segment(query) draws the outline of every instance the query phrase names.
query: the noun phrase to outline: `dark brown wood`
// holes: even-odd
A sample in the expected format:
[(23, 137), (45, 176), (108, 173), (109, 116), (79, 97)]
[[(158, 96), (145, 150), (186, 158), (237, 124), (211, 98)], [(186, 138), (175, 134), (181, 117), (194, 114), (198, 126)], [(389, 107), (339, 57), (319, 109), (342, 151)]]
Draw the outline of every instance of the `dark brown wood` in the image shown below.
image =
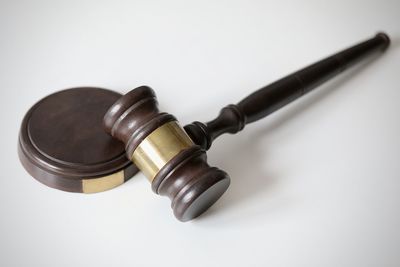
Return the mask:
[(219, 116), (215, 119), (207, 123), (195, 122), (186, 126), (185, 129), (195, 143), (206, 149), (209, 149), (213, 141), (219, 136), (225, 133), (229, 133), (233, 134), (242, 130), (245, 125), (256, 121), (268, 115), (302, 96), (318, 86), (369, 55), (376, 52), (385, 50), (390, 45), (390, 38), (384, 33), (378, 33), (375, 37), (351, 47), (313, 64), (256, 91), (235, 105), (229, 105), (221, 110)]
[[(195, 144), (197, 144), (183, 150), (167, 162), (158, 172), (152, 181), (152, 190), (158, 194), (168, 196), (171, 200), (171, 205), (175, 215), (180, 221), (186, 221), (194, 218), (202, 213), (216, 201), (228, 188), (230, 180), (226, 173), (207, 164), (205, 149), (210, 148), (212, 141), (222, 134), (227, 133), (235, 133), (243, 129), (246, 124), (256, 121), (264, 117), (308, 92), (321, 83), (331, 78), (345, 69), (373, 52), (386, 49), (389, 44), (389, 37), (383, 33), (379, 33), (373, 38), (311, 65), (253, 93), (236, 105), (229, 105), (222, 109), (218, 117), (207, 123), (195, 122), (186, 126), (185, 129)], [(166, 123), (177, 120), (171, 114), (159, 112), (154, 92), (146, 85), (133, 90), (121, 98), (109, 109), (104, 118), (104, 125), (107, 132), (125, 143), (127, 155), (130, 159), (134, 151), (148, 135)]]
[(139, 170), (125, 157), (123, 143), (112, 138), (104, 132), (102, 125), (103, 113), (122, 95), (105, 89), (84, 87), (64, 90), (48, 96), (36, 103), (26, 114), (21, 124), (18, 149), (21, 162), (28, 172), (39, 181), (51, 187), (70, 192), (82, 192), (82, 180), (103, 177), (124, 169), (125, 181)]
[[(170, 198), (173, 211), (176, 218), (182, 221), (187, 221), (196, 217), (202, 213), (216, 201), (225, 192), (229, 185), (230, 181), (229, 176), (224, 172), (215, 167), (211, 167), (207, 164), (205, 150), (194, 144), (193, 146), (181, 151), (160, 170), (152, 181), (152, 190), (156, 193)], [(173, 121), (177, 121), (175, 117), (167, 113), (161, 112), (158, 109), (156, 97), (152, 89), (146, 86), (142, 86), (131, 91), (117, 101), (104, 116), (104, 127), (109, 134), (125, 143), (127, 157), (132, 158), (133, 153), (140, 143), (152, 132), (164, 124)]]

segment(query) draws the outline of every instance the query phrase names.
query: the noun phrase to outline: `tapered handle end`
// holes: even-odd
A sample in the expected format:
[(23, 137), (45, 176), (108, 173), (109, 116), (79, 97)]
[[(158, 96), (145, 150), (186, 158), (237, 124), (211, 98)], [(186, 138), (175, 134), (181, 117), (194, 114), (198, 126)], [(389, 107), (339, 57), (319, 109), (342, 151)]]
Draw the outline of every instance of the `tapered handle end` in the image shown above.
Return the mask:
[(390, 38), (386, 33), (382, 32), (378, 32), (376, 35), (376, 37), (381, 38), (384, 42), (385, 45), (382, 48), (383, 51), (387, 49), (389, 46), (391, 42)]

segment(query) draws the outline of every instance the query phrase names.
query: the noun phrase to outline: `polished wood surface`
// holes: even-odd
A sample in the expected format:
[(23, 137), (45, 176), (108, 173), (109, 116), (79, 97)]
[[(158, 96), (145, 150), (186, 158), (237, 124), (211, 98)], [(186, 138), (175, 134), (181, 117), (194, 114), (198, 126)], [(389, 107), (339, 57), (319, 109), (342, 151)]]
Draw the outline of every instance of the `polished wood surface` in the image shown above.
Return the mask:
[(104, 132), (102, 125), (102, 118), (105, 111), (122, 95), (106, 89), (85, 87), (64, 90), (50, 95), (37, 102), (26, 114), (21, 125), (18, 148), (20, 160), (28, 172), (39, 181), (51, 187), (70, 192), (94, 192), (103, 191), (114, 187), (124, 182), (137, 172), (137, 168), (126, 159), (124, 153), (124, 147), (122, 143), (112, 138)]

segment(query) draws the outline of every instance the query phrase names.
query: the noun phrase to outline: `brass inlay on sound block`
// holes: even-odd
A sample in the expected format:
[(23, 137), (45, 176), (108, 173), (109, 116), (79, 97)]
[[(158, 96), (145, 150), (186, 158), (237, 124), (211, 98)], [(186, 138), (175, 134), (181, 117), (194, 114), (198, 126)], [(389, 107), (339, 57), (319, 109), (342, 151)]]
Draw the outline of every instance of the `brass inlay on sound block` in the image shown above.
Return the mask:
[(194, 145), (194, 143), (186, 133), (175, 120), (164, 124), (155, 130), (144, 139), (135, 150), (132, 156), (132, 160), (137, 167), (143, 172), (150, 181), (152, 181), (161, 168), (180, 152)]
[(95, 193), (105, 191), (111, 189), (124, 183), (124, 170), (120, 171), (107, 176), (91, 179), (83, 179), (82, 182), (82, 189), (83, 193)]

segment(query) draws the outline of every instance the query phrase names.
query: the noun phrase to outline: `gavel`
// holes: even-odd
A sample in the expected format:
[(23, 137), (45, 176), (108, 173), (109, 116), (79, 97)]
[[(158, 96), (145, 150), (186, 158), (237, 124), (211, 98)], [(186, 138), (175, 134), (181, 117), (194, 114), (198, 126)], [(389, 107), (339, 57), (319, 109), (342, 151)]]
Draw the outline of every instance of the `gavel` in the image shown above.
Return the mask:
[(244, 129), (245, 125), (261, 119), (307, 93), (318, 86), (374, 52), (383, 51), (390, 45), (390, 38), (384, 33), (379, 33), (374, 37), (335, 54), (306, 67), (254, 92), (236, 104), (232, 104), (222, 108), (217, 118), (206, 123), (196, 121), (182, 128), (175, 117), (168, 113), (159, 111), (156, 96), (153, 90), (145, 85), (132, 90), (115, 102), (105, 114), (103, 122), (107, 132), (125, 144), (126, 155), (145, 175), (151, 183), (152, 190), (160, 195), (169, 197), (174, 214), (179, 221), (188, 221), (200, 215), (216, 202), (229, 187), (230, 179), (227, 173), (217, 168), (208, 165), (206, 152), (211, 146), (215, 139), (225, 133), (234, 134)]

